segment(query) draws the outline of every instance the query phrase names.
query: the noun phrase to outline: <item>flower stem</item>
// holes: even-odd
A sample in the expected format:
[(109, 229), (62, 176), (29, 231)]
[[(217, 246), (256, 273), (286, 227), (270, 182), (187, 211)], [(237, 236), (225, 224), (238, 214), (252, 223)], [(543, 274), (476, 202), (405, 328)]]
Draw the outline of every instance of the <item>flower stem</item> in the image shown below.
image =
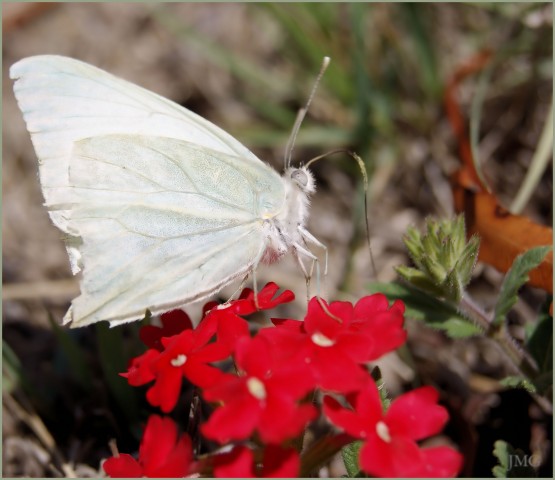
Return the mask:
[[(484, 330), (486, 337), (490, 339), (501, 354), (506, 366), (511, 373), (524, 378), (533, 384), (533, 379), (537, 377), (539, 373), (538, 369), (532, 357), (520, 347), (510, 335), (504, 323), (500, 325), (494, 325), (492, 317), (487, 314), (467, 293), (465, 293), (458, 307), (479, 326)], [(537, 394), (531, 394), (543, 410), (548, 413), (552, 412), (552, 405), (548, 400)]]

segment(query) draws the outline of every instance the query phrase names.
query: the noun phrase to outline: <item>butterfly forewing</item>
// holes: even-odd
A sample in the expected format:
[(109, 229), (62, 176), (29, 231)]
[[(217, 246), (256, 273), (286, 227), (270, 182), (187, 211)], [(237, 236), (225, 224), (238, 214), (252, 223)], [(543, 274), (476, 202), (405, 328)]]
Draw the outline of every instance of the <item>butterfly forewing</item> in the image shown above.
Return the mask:
[[(75, 141), (101, 135), (115, 134), (156, 135), (183, 140), (221, 152), (245, 158), (257, 159), (249, 150), (227, 133), (201, 117), (158, 95), (88, 64), (65, 57), (47, 55), (26, 58), (13, 65), (10, 70), (11, 78), (16, 79), (14, 90), (19, 106), (22, 111), (37, 154), (39, 158), (41, 183), (46, 202), (64, 200), (65, 191), (58, 188), (69, 185), (68, 172), (72, 149)], [(59, 228), (64, 229), (64, 215), (53, 211), (51, 218)]]

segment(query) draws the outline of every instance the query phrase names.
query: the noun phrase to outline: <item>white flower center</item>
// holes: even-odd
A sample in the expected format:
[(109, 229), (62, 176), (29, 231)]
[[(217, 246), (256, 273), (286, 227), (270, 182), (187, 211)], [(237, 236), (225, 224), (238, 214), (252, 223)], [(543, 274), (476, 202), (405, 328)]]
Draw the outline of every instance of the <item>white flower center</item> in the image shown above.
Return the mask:
[(389, 443), (391, 442), (391, 438), (388, 427), (383, 421), (379, 421), (376, 425), (376, 432), (379, 438), (383, 440), (384, 442)]
[(254, 377), (250, 377), (247, 381), (247, 389), (253, 396), (259, 400), (262, 400), (266, 398), (266, 390), (263, 382), (258, 379)]
[(175, 367), (179, 367), (185, 364), (187, 360), (187, 356), (184, 354), (179, 354), (178, 356), (170, 361), (171, 365)]
[(332, 346), (336, 343), (335, 342), (327, 337), (323, 334), (319, 332), (315, 333), (311, 336), (311, 338), (312, 342), (317, 345), (323, 347), (328, 347)]

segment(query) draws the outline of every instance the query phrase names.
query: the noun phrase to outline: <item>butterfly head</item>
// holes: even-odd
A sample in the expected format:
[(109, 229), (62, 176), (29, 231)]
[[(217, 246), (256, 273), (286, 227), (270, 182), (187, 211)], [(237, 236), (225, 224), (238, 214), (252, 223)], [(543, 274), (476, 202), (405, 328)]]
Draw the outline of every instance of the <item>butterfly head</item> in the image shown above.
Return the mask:
[(312, 174), (308, 168), (303, 166), (304, 167), (296, 168), (291, 167), (287, 169), (284, 176), (290, 178), (293, 184), (303, 192), (308, 195), (314, 193), (316, 189), (315, 184), (315, 180)]

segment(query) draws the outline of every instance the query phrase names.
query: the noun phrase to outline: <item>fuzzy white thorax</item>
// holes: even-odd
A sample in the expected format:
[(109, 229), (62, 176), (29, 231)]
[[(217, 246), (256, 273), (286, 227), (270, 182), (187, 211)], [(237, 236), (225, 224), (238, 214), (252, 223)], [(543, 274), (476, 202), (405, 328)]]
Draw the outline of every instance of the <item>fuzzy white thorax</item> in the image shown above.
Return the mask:
[(309, 215), (310, 197), (316, 190), (315, 181), (311, 172), (305, 167), (296, 168), (290, 167), (285, 170), (282, 178), (285, 190), (285, 199), (281, 210), (265, 224), (266, 232), (269, 244), (262, 258), (264, 263), (271, 263), (277, 260), (290, 250), (293, 245), (302, 243), (303, 240), (298, 227), (305, 227)]

